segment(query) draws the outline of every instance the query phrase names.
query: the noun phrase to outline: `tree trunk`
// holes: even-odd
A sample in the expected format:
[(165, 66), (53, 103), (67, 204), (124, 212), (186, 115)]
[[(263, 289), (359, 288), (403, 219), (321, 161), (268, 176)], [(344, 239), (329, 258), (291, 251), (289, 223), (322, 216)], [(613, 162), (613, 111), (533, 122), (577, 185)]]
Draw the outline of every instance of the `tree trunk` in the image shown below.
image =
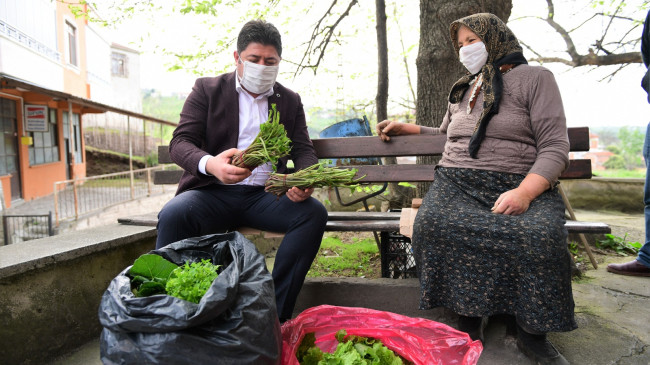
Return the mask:
[(388, 89), (389, 80), (388, 73), (388, 60), (387, 37), (385, 2), (384, 0), (376, 0), (376, 13), (377, 23), (376, 28), (378, 56), (378, 85), (376, 98), (377, 122), (380, 122), (388, 118), (387, 111)]
[[(420, 39), (418, 55), (416, 60), (417, 72), (417, 86), (416, 123), (423, 126), (436, 127), (440, 126), (447, 108), (447, 98), (451, 86), (465, 73), (465, 69), (459, 61), (450, 39), (449, 26), (455, 20), (475, 13), (484, 12), (493, 13), (507, 23), (512, 7), (512, 0), (420, 0)], [(423, 197), (430, 185), (424, 183), (418, 185), (418, 196)], [(435, 163), (434, 159), (430, 157), (418, 157), (417, 163)]]

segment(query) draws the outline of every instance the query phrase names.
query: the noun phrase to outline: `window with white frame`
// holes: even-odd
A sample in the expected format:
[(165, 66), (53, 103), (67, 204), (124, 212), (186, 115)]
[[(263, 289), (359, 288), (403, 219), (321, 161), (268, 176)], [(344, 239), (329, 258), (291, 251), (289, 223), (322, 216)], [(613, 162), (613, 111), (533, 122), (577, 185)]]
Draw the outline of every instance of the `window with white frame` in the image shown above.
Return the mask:
[(57, 111), (54, 109), (49, 109), (48, 128), (47, 132), (30, 132), (33, 141), (32, 145), (28, 147), (30, 165), (36, 165), (60, 161), (57, 128)]
[(75, 26), (69, 21), (65, 21), (66, 42), (68, 61), (69, 64), (76, 66), (78, 66), (77, 51), (77, 30)]
[(112, 75), (120, 77), (128, 77), (128, 59), (127, 55), (120, 53), (116, 52), (112, 52), (111, 57), (111, 67)]

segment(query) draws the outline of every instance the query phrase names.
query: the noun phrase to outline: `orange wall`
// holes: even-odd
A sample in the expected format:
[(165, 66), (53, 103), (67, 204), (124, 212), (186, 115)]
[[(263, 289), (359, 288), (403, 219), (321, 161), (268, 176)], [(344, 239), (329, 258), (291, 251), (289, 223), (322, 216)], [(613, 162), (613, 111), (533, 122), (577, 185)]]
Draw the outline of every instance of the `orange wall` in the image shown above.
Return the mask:
[[(16, 101), (17, 124), (19, 167), (21, 178), (22, 198), (27, 201), (40, 197), (46, 196), (53, 193), (54, 182), (66, 180), (69, 167), (65, 163), (65, 143), (63, 131), (63, 112), (68, 110), (67, 102), (48, 101), (48, 96), (31, 93), (23, 93), (12, 91), (17, 97), (13, 98), (9, 96), (7, 90), (3, 90), (3, 98)], [(30, 166), (28, 146), (21, 143), (20, 137), (28, 134), (23, 131), (24, 109), (25, 104), (46, 105), (50, 108), (57, 110), (57, 133), (59, 149), (59, 161), (45, 164)], [(7, 208), (11, 207), (11, 196), (10, 175), (0, 176), (2, 185)], [(86, 177), (85, 153), (82, 154), (84, 161), (73, 166), (74, 176), (81, 178)], [(72, 113), (81, 113), (80, 107), (73, 105)], [(19, 97), (24, 97), (24, 105)], [(84, 143), (82, 138), (82, 152), (84, 147)]]
[(5, 204), (6, 209), (11, 207), (11, 202), (10, 181), (10, 175), (3, 175), (5, 176), (0, 176), (0, 182), (2, 185), (3, 193), (3, 197)]
[[(86, 42), (86, 37), (85, 28), (86, 22), (83, 17), (77, 18), (72, 14), (65, 2), (57, 2), (57, 42), (62, 55), (61, 61), (64, 66), (64, 91), (71, 94), (89, 99), (89, 90), (86, 78), (87, 71), (85, 46)], [(76, 67), (68, 64), (66, 50), (66, 41), (67, 35), (65, 25), (66, 20), (70, 22), (76, 27), (77, 41), (77, 56), (78, 64)]]
[[(45, 196), (53, 193), (53, 182), (66, 180), (66, 166), (62, 155), (65, 145), (63, 137), (62, 111), (60, 108), (57, 112), (57, 131), (59, 146), (59, 153), (60, 161), (51, 163), (29, 166), (29, 158), (28, 145), (20, 144), (20, 166), (22, 178), (21, 179), (24, 200), (31, 200), (35, 198)], [(23, 136), (23, 128), (22, 123), (18, 123), (19, 136)], [(22, 113), (22, 109), (19, 114), (18, 120), (23, 120)], [(36, 104), (27, 98), (24, 103)], [(56, 106), (55, 102), (49, 102), (48, 107)]]

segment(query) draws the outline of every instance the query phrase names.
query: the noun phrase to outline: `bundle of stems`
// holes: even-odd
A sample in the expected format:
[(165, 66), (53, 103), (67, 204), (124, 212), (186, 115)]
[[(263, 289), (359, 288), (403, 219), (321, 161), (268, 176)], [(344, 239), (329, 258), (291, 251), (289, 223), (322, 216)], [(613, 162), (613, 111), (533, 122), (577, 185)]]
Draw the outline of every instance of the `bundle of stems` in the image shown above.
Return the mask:
[(270, 162), (275, 166), (278, 160), (283, 157), (288, 155), (291, 149), (290, 145), (291, 141), (287, 136), (285, 128), (280, 122), (280, 114), (276, 108), (276, 104), (272, 103), (267, 122), (260, 125), (260, 131), (250, 146), (240, 153), (236, 154), (232, 157), (232, 163), (233, 165), (251, 170), (265, 163)]
[(353, 179), (358, 169), (347, 169), (343, 168), (327, 167), (319, 163), (290, 174), (271, 173), (265, 184), (266, 190), (278, 196), (285, 194), (293, 186), (303, 189), (311, 187), (323, 187), (327, 186), (334, 187), (350, 187), (357, 184), (365, 175), (357, 179)]

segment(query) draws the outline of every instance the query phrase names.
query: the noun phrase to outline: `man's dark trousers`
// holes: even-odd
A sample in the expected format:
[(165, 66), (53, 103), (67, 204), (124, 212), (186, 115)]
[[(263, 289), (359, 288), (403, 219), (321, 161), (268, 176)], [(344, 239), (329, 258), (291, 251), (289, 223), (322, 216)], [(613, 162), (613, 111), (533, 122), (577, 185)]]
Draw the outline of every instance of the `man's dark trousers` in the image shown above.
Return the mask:
[(294, 203), (285, 196), (278, 198), (272, 194), (265, 192), (263, 187), (239, 185), (218, 185), (214, 184), (204, 188), (188, 190), (176, 196), (165, 205), (158, 215), (158, 235), (156, 248), (187, 238), (228, 231), (241, 226), (276, 232), (285, 232), (284, 238), (276, 253), (272, 275), (274, 280), (277, 307), (279, 319), (291, 318), (295, 303), (309, 268), (319, 249), (327, 220), (327, 211), (321, 203), (312, 197), (300, 203)]

